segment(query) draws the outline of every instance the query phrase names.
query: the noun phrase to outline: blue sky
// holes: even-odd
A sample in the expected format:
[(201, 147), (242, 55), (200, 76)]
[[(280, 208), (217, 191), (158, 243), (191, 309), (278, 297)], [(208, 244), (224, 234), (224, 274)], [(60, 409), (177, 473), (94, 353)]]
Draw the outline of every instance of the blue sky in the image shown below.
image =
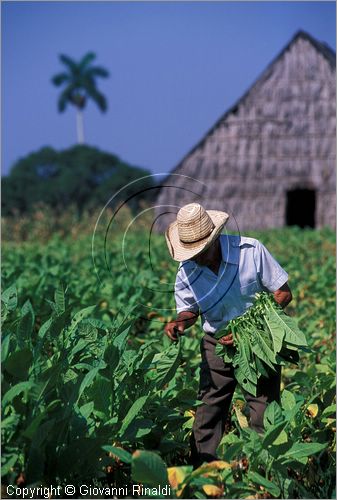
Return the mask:
[(68, 148), (76, 143), (75, 110), (69, 106), (63, 114), (57, 112), (57, 98), (59, 90), (50, 83), (51, 76), (63, 69), (57, 55), (64, 53), (78, 60), (89, 50), (97, 53), (97, 63), (110, 71), (110, 79), (98, 79), (98, 86), (108, 99), (108, 111), (103, 115), (92, 102), (86, 108), (84, 118), (87, 144), (118, 155), (125, 161), (157, 173), (169, 172), (216, 121), (250, 86), (269, 63), (289, 41), (297, 30), (302, 29), (335, 49), (335, 2), (52, 2), (2, 2), (2, 175), (6, 174), (17, 159), (46, 145), (59, 149)]

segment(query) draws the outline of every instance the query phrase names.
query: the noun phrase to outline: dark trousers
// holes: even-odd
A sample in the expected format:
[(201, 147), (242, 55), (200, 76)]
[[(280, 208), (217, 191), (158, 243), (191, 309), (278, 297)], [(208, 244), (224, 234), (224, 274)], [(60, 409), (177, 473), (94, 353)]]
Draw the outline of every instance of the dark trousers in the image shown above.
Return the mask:
[[(232, 366), (224, 363), (223, 359), (215, 354), (215, 349), (217, 342), (212, 336), (205, 334), (200, 345), (202, 361), (200, 367), (200, 381), (198, 397), (204, 404), (198, 407), (196, 413), (192, 431), (191, 442), (192, 461), (194, 465), (198, 466), (205, 461), (207, 462), (218, 459), (216, 451), (224, 432), (224, 428), (237, 382), (234, 376), (234, 370)], [(281, 366), (276, 374), (270, 378), (260, 377), (257, 388), (257, 396), (255, 397), (243, 390), (244, 397), (250, 409), (250, 427), (258, 432), (263, 432), (263, 414), (268, 403), (275, 400), (279, 402), (280, 398), (280, 388)]]

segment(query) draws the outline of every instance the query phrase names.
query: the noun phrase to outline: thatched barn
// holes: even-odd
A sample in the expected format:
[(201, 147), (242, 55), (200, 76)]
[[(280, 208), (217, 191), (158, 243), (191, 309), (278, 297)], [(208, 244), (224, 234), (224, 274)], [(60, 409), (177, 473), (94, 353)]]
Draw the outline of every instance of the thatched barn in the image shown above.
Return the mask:
[(336, 146), (335, 75), (335, 52), (324, 43), (300, 30), (268, 66), (245, 94), (226, 112), (162, 182), (156, 204), (157, 230), (162, 231), (173, 220), (180, 207), (187, 203), (195, 201), (204, 205), (206, 209), (217, 209), (224, 210), (231, 214), (231, 228), (248, 229), (259, 229), (292, 225), (320, 228), (327, 225), (335, 227), (335, 166)]

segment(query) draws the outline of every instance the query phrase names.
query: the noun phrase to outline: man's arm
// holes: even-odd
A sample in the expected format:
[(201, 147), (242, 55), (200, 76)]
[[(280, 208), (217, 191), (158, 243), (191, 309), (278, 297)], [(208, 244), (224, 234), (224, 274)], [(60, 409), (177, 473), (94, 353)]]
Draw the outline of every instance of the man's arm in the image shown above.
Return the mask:
[(194, 312), (190, 311), (183, 311), (178, 314), (177, 319), (173, 321), (166, 324), (164, 330), (167, 336), (173, 341), (178, 341), (178, 334), (176, 330), (178, 330), (179, 334), (183, 334), (185, 329), (186, 329), (193, 325), (197, 320), (199, 313)]

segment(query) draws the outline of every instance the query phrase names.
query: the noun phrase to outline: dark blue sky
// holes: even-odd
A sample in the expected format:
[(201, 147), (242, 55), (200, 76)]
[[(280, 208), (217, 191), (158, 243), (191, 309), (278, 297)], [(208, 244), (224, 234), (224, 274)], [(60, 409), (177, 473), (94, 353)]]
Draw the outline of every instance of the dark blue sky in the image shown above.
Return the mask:
[(111, 73), (110, 79), (98, 79), (99, 89), (108, 97), (109, 109), (104, 115), (91, 102), (86, 108), (84, 118), (87, 143), (116, 154), (129, 163), (147, 168), (154, 172), (169, 172), (215, 122), (249, 87), (269, 63), (289, 41), (297, 30), (302, 29), (335, 49), (335, 2), (73, 2), (2, 2), (2, 173), (6, 174), (17, 159), (45, 145), (60, 149), (76, 144), (75, 110), (69, 106), (63, 114), (58, 113), (56, 104), (59, 90), (50, 83), (51, 76), (63, 69), (57, 54), (64, 53), (78, 60), (86, 51), (95, 51), (97, 55), (96, 63), (105, 66)]

